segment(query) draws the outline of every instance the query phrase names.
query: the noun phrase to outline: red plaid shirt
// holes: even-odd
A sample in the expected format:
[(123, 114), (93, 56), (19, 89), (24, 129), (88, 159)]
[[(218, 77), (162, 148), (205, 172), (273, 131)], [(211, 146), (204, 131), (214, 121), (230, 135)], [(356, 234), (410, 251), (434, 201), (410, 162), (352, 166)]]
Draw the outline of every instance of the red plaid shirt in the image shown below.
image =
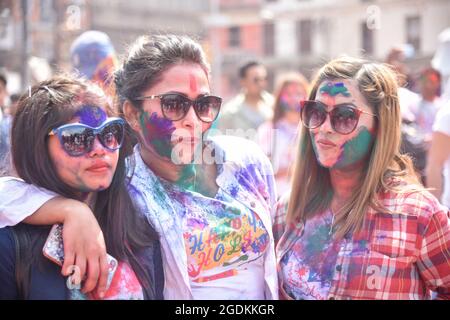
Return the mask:
[[(381, 202), (389, 211), (400, 213), (392, 214), (369, 209), (362, 230), (343, 240), (339, 250), (328, 299), (430, 299), (431, 291), (437, 291), (437, 299), (450, 299), (450, 214), (448, 208), (442, 206), (430, 193), (424, 191), (401, 194), (390, 192), (380, 193)], [(274, 227), (274, 235), (276, 243), (277, 263), (280, 285), (280, 298), (290, 299), (284, 289), (284, 281), (280, 261), (293, 246), (296, 239), (302, 235), (303, 223), (284, 224), (287, 210), (287, 201), (282, 199), (277, 205)], [(366, 243), (368, 251), (354, 250), (362, 241)]]

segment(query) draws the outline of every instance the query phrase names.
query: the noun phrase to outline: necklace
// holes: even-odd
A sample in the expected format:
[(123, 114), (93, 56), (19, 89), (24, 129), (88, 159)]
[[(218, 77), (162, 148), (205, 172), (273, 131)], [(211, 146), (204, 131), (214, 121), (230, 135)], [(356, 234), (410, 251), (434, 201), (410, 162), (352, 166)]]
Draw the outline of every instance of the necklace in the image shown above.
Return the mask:
[(332, 215), (332, 219), (329, 231), (329, 235), (331, 235), (333, 231), (333, 228), (335, 215), (332, 209), (331, 208), (330, 206), (330, 210)]
[(331, 235), (332, 234), (334, 225), (335, 217), (339, 212), (342, 208), (340, 209), (335, 212), (335, 209), (334, 211), (331, 204), (330, 207), (330, 211), (332, 215), (332, 219), (329, 231), (329, 235)]

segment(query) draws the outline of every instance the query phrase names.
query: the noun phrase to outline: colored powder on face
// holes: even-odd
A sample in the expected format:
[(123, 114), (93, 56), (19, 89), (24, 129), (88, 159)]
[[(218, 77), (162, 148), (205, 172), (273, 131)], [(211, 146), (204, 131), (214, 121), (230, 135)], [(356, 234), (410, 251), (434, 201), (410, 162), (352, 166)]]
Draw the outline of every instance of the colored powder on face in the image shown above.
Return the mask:
[(193, 92), (197, 92), (198, 85), (197, 84), (196, 77), (192, 74), (190, 74), (189, 77), (190, 90)]
[(339, 94), (341, 94), (346, 97), (350, 97), (350, 92), (349, 94), (348, 90), (343, 83), (336, 83), (334, 84), (330, 82), (326, 84), (320, 88), (320, 93), (327, 94), (334, 97), (335, 96)]
[(289, 111), (290, 109), (290, 107), (288, 103), (286, 103), (288, 102), (282, 99), (284, 98), (281, 98), (279, 103), (281, 108), (281, 110), (285, 111)]
[[(77, 186), (78, 190), (84, 193), (92, 192), (93, 190), (90, 189), (86, 184), (84, 180), (80, 176), (78, 172), (74, 174), (76, 174), (76, 181), (78, 184)], [(87, 194), (86, 195), (87, 197)]]
[(85, 196), (87, 198), (89, 192), (96, 191), (86, 185), (86, 182), (81, 175), (82, 172), (80, 166), (80, 162), (75, 162), (69, 163), (58, 158), (54, 160), (54, 164), (58, 171), (58, 174), (63, 182), (73, 187), (75, 191), (83, 193), (82, 194), (83, 201)]
[(159, 116), (154, 111), (149, 117), (147, 112), (142, 112), (140, 116), (140, 122), (143, 132), (145, 140), (148, 144), (150, 144), (159, 155), (170, 159), (172, 151), (171, 137), (173, 132), (175, 131), (175, 127), (173, 126), (173, 122), (165, 118)]
[(101, 125), (107, 119), (107, 115), (106, 113), (102, 108), (94, 106), (89, 106), (87, 105), (82, 107), (82, 109), (75, 114), (75, 117), (79, 117), (80, 119), (80, 123), (93, 127), (97, 127)]
[(357, 136), (350, 140), (345, 143), (335, 166), (335, 168), (343, 168), (350, 165), (354, 164), (360, 161), (366, 157), (369, 153), (374, 139), (372, 135), (366, 127), (361, 127)]
[(296, 103), (295, 105), (290, 105), (288, 101), (282, 97), (280, 100), (280, 106), (282, 110), (286, 112), (289, 111), (295, 111), (300, 112), (300, 103)]

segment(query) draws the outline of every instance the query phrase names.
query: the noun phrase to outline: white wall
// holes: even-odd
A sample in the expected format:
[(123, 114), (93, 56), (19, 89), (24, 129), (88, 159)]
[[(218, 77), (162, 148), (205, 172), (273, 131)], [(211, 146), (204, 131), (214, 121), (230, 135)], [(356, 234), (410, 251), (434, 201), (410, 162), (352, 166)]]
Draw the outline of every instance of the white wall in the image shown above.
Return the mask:
[(275, 55), (282, 58), (291, 57), (297, 55), (297, 46), (295, 36), (295, 30), (296, 26), (294, 21), (290, 20), (284, 20), (276, 22), (275, 27), (275, 44), (276, 46), (275, 51)]

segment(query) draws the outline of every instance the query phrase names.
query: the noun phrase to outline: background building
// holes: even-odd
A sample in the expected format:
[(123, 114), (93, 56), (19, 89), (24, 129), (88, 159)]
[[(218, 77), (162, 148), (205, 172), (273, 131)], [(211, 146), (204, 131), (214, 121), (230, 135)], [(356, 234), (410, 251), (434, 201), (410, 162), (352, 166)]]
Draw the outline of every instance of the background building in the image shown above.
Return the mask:
[(225, 97), (238, 90), (236, 70), (241, 61), (252, 58), (258, 58), (268, 65), (272, 78), (278, 73), (287, 70), (298, 70), (309, 76), (325, 61), (343, 54), (366, 57), (383, 61), (390, 49), (395, 46), (405, 46), (407, 54), (407, 62), (411, 70), (417, 70), (429, 64), (437, 45), (437, 34), (450, 25), (450, 1), (446, 0), (273, 0), (223, 1), (220, 4), (216, 27), (209, 29), (209, 38), (219, 43), (220, 52), (213, 58), (221, 60), (222, 68), (220, 90)]
[(450, 25), (450, 1), (446, 0), (213, 0), (94, 0), (1, 0), (0, 5), (0, 65), (23, 81), (21, 89), (47, 73), (34, 70), (45, 70), (45, 62), (53, 70), (67, 70), (69, 66), (69, 51), (72, 41), (85, 30), (94, 29), (108, 33), (119, 55), (124, 52), (126, 46), (141, 34), (169, 32), (194, 36), (203, 44), (212, 65), (213, 90), (227, 99), (239, 91), (237, 70), (241, 64), (251, 59), (260, 60), (269, 67), (269, 83), (272, 84), (277, 74), (287, 70), (298, 70), (310, 77), (316, 68), (331, 58), (344, 54), (366, 57), (382, 61), (392, 47), (402, 45), (407, 49), (407, 62), (412, 71), (428, 65), (436, 49), (438, 33)]

